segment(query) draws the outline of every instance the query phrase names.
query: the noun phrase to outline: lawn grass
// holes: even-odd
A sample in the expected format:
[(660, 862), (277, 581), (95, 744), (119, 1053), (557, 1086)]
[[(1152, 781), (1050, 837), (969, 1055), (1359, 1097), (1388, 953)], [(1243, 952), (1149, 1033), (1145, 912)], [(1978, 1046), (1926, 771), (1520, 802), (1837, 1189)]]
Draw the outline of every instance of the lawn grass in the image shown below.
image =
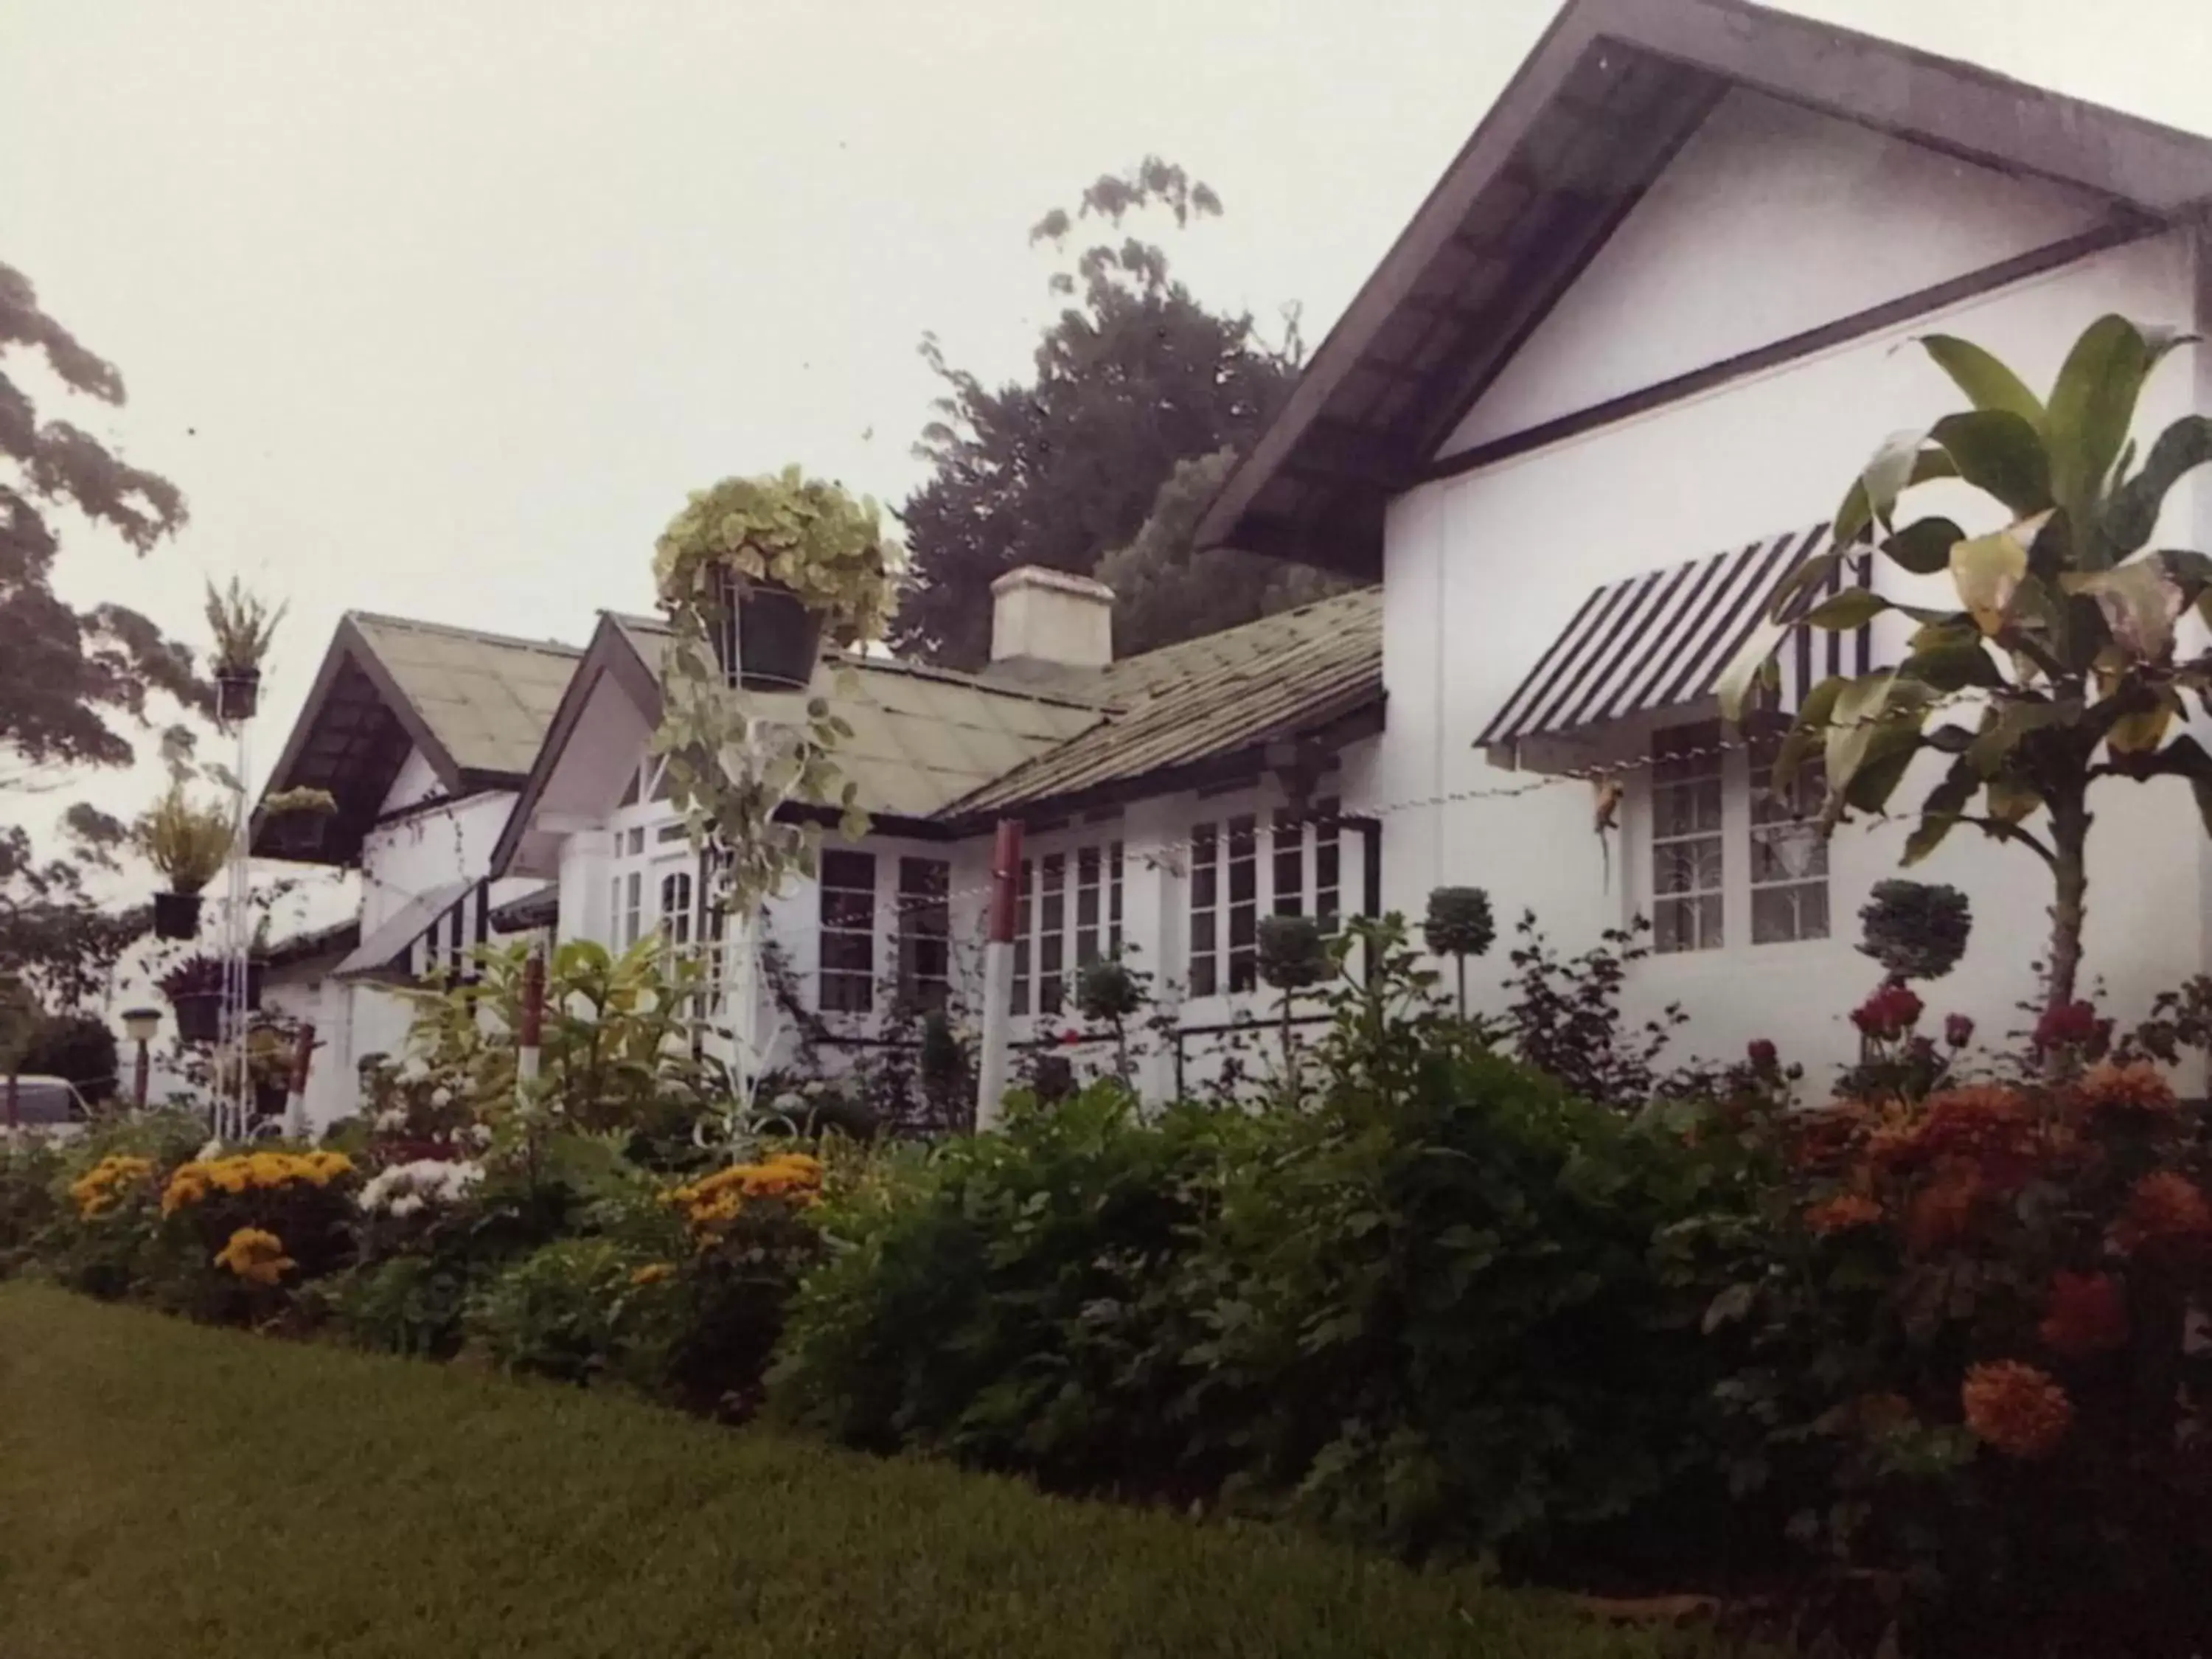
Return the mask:
[(1047, 1498), (1018, 1484), (919, 1463), (879, 1462), (767, 1431), (720, 1430), (625, 1400), (211, 1330), (28, 1285), (0, 1285), (0, 1653), (7, 1659), (275, 1659), (462, 1656), (932, 1656), (1462, 1655), (1644, 1659), (1664, 1650), (1656, 1637), (1600, 1627), (1556, 1601), (1482, 1586), (1473, 1576), (1415, 1573), (1318, 1540)]

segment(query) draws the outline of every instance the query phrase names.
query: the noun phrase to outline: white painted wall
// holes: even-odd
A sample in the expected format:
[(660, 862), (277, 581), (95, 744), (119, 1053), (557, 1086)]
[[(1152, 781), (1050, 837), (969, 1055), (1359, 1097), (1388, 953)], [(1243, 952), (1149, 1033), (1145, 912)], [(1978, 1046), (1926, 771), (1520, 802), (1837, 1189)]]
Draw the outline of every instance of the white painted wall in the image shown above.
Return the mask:
[(2070, 236), (2096, 223), (2105, 210), (2092, 199), (2056, 185), (2024, 181), (1747, 91), (1730, 92), (1633, 210), (1445, 447), (1447, 454), (1598, 404)]
[[(1858, 466), (1887, 432), (1921, 425), (1960, 405), (1956, 392), (1907, 336), (1938, 329), (1975, 339), (2045, 386), (2081, 328), (2109, 310), (2150, 322), (2202, 325), (2191, 247), (2178, 234), (2122, 249), (1647, 416), (1411, 493), (1393, 503), (1386, 534), (1385, 632), (1389, 720), (1371, 785), (1380, 799), (1406, 800), (1528, 781), (1491, 769), (1470, 744), (1593, 586), (1828, 518)], [(1895, 870), (1907, 823), (1845, 828), (1833, 844), (1829, 941), (1752, 947), (1741, 911), (1731, 914), (1728, 949), (1650, 961), (1634, 974), (1630, 1011), (1639, 1017), (1679, 998), (1694, 1018), (1680, 1048), (1726, 1058), (1763, 1035), (1801, 1059), (1842, 1063), (1854, 1047), (1844, 1015), (1875, 975), (1850, 946), (1865, 890)], [(1648, 865), (1638, 853), (1605, 884), (1587, 786), (1566, 782), (1514, 800), (1483, 799), (1395, 812), (1389, 818), (1386, 902), (1417, 915), (1433, 884), (1472, 882), (1492, 890), (1504, 929), (1528, 905), (1558, 943), (1579, 948), (1645, 903)], [(2110, 1011), (2135, 1018), (2154, 992), (2205, 966), (2204, 905), (2212, 863), (2185, 787), (2107, 784), (2097, 799), (2087, 968), (2106, 982)], [(1587, 367), (1612, 353), (1655, 352), (1651, 340), (1723, 344), (1728, 301), (1741, 291), (1747, 308), (1780, 276), (1848, 311), (1867, 299), (1860, 272), (1839, 266), (1834, 240), (1792, 240), (1839, 215), (1835, 204), (1781, 202), (1764, 260), (1690, 232), (1654, 248), (1638, 307), (1584, 320), (1577, 361), (1554, 360), (1565, 405), (1588, 401)], [(1914, 876), (1966, 888), (1977, 915), (1966, 963), (1936, 990), (1935, 1008), (1970, 1012), (1991, 1034), (2014, 1027), (2045, 937), (2046, 879), (2032, 857), (1961, 830)], [(2033, 213), (1992, 226), (1930, 185), (1894, 221), (1916, 236), (1946, 215), (1953, 258), (1981, 264), (2051, 229)], [(2190, 408), (2212, 372), (2201, 349), (2185, 349), (2145, 396), (2138, 429), (2152, 431)], [(2170, 544), (2203, 545), (2212, 527), (2212, 494), (2194, 477), (2170, 495), (2161, 533)], [(1875, 250), (1908, 238), (1874, 211), (1897, 206), (1896, 191), (1860, 198), (1854, 244)], [(1950, 511), (1972, 530), (1994, 527), (1976, 496), (1927, 490), (1922, 509)], [(1531, 367), (1514, 390), (1510, 429), (1551, 405)], [(1642, 787), (1629, 800), (1624, 832), (1632, 850), (1649, 827)], [(1927, 780), (1917, 774), (1899, 787), (1899, 803), (1916, 801)], [(1593, 758), (1641, 739), (1615, 733)], [(1740, 865), (1747, 851), (1732, 835), (1728, 856)]]

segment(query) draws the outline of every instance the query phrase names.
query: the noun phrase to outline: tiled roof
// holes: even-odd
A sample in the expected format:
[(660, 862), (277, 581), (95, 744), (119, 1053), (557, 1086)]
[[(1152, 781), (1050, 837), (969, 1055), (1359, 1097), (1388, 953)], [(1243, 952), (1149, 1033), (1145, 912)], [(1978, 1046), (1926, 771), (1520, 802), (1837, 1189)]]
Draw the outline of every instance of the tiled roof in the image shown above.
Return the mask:
[[(1302, 733), (1380, 701), (1382, 695), (1382, 589), (1371, 586), (1127, 659), (1091, 674), (1096, 693), (1116, 704), (1092, 728), (953, 803), (945, 817), (1000, 811), (1119, 783), (1241, 752), (1275, 738)], [(1084, 684), (1072, 674), (1055, 688)]]
[(522, 776), (528, 774), (580, 653), (574, 647), (368, 613), (349, 613), (360, 635), (458, 766), (465, 771)]
[[(811, 689), (854, 728), (836, 752), (838, 767), (860, 786), (858, 805), (872, 813), (917, 819), (929, 817), (960, 798), (1096, 726), (1102, 715), (1097, 705), (1049, 692), (990, 684), (970, 676), (881, 658), (849, 657), (823, 661)], [(668, 629), (659, 620), (622, 615), (613, 619), (657, 678)]]

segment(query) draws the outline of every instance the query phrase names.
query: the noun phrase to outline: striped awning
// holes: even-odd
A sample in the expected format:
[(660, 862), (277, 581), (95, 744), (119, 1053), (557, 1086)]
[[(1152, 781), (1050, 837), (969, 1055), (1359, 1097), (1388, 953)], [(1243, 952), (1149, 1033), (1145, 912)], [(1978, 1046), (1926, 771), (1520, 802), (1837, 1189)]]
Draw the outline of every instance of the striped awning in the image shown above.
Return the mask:
[[(1721, 675), (1746, 642), (1782, 584), (1806, 558), (1832, 545), (1826, 523), (1601, 586), (1593, 592), (1475, 741), (1475, 747), (1492, 748), (1567, 733), (1647, 712), (1687, 706), (1715, 695)], [(1784, 708), (1795, 707), (1814, 683), (1830, 674), (1867, 672), (1870, 631), (1863, 627), (1851, 634), (1798, 629), (1778, 649)], [(1849, 585), (1863, 585), (1870, 579), (1865, 559), (1841, 560), (1825, 582), (1791, 600), (1791, 613), (1799, 614)]]

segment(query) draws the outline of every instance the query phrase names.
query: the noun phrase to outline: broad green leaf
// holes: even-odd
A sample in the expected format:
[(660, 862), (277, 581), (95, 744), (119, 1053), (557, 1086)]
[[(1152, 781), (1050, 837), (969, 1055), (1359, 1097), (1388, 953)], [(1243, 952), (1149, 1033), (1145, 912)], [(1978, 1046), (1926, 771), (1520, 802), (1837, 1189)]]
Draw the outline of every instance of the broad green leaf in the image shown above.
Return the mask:
[(1804, 626), (1837, 631), (1850, 631), (1864, 625), (1891, 606), (1888, 601), (1869, 589), (1852, 587), (1835, 594), (1812, 609), (1802, 618)]
[(1899, 672), (1925, 683), (1939, 693), (1952, 694), (1971, 686), (1992, 687), (2004, 684), (2002, 674), (1978, 637), (1965, 642), (1945, 642), (1911, 653), (1899, 665)]
[(2021, 824), (2043, 805), (2042, 798), (2033, 787), (2023, 781), (2007, 774), (1990, 779), (1987, 785), (1987, 798), (1990, 817), (2002, 823), (2013, 825)]
[[(1840, 684), (1830, 710), (1825, 738), (1825, 759), (1828, 781), (1836, 799), (1875, 811), (1920, 743), (1920, 727), (1934, 694), (1925, 685), (1892, 672), (1863, 677)], [(1893, 756), (1901, 763), (1886, 776), (1873, 773), (1877, 763)], [(1872, 774), (1866, 786), (1858, 787), (1858, 775), (1863, 768)], [(1870, 793), (1880, 797), (1869, 803)]]
[(1773, 652), (1791, 630), (1793, 624), (1776, 622), (1762, 615), (1735, 656), (1723, 672), (1716, 684), (1722, 718), (1731, 724), (1738, 726)]
[(2122, 559), (2141, 549), (2153, 535), (2164, 498), (2176, 481), (2191, 470), (2212, 459), (2212, 418), (2192, 414), (2173, 422), (2156, 439), (2139, 473), (2122, 484), (2108, 504), (2101, 525), (2102, 538), (2112, 560)]
[(2016, 516), (2027, 517), (2051, 505), (2051, 465), (2043, 439), (2035, 428), (2014, 413), (2000, 410), (1974, 411), (1945, 417), (1930, 428), (1929, 436), (1954, 462), (1958, 477), (2003, 502)]
[(1896, 501), (1904, 489), (1925, 482), (1959, 476), (1956, 464), (1946, 451), (1926, 447), (1929, 434), (1923, 431), (1894, 434), (1871, 459), (1848, 491), (1838, 508), (1832, 532), (1835, 543), (1846, 546), (1865, 536), (1870, 524), (1878, 522), (1886, 532), (1892, 527)]
[(2094, 598), (2115, 643), (2135, 662), (2161, 662), (2170, 654), (2173, 645), (2175, 622), (2188, 601), (2183, 588), (2160, 559), (2139, 559), (2108, 570), (2062, 577), (2060, 585), (2066, 592)]
[(1772, 773), (1776, 791), (1785, 793), (1796, 776), (1807, 755), (1824, 740), (1824, 728), (1832, 715), (1837, 696), (1848, 681), (1838, 675), (1822, 679), (1808, 691), (1791, 726), (1778, 746)]
[(1921, 344), (1979, 410), (2005, 410), (2018, 416), (2039, 430), (2045, 422), (2043, 403), (2008, 366), (1981, 347), (1957, 337), (1939, 334), (1923, 337)]
[(1932, 517), (1918, 520), (1882, 542), (1882, 550), (1893, 562), (1911, 574), (1923, 575), (1937, 574), (1948, 568), (1950, 549), (1966, 537), (1960, 526), (1948, 518)]
[(2116, 314), (2107, 314), (2085, 330), (2069, 355), (2049, 398), (2045, 429), (2051, 460), (2051, 497), (2077, 526), (2094, 526), (2098, 498), (2130, 433), (2141, 390), (2152, 368), (2183, 337), (2171, 330), (2142, 327)]
[(1992, 717), (1966, 752), (1965, 759), (1984, 778), (1997, 773), (2019, 742), (2035, 731), (2074, 723), (2083, 712), (2078, 702), (2055, 702), (2039, 700), (2009, 702), (1992, 712)]
[(1869, 812), (1881, 812), (1920, 746), (1918, 732), (1900, 726), (1880, 733), (1868, 757), (1862, 762), (1842, 794), (1847, 805)]
[(1909, 866), (1920, 861), (1934, 850), (1948, 835), (1983, 781), (1969, 763), (1956, 759), (1943, 779), (1932, 787), (1923, 800), (1920, 822), (1908, 836), (1901, 862)]
[(2114, 721), (2107, 732), (2107, 741), (2114, 754), (2147, 754), (2157, 749), (2175, 717), (2184, 714), (2179, 698), (2172, 690), (2161, 689), (2154, 708), (2126, 715)]
[(1967, 539), (1956, 544), (1951, 551), (1950, 568), (1960, 600), (1985, 635), (1995, 635), (2005, 625), (2014, 596), (2027, 572), (2029, 546), (2047, 514), (2040, 514), (1990, 535)]

